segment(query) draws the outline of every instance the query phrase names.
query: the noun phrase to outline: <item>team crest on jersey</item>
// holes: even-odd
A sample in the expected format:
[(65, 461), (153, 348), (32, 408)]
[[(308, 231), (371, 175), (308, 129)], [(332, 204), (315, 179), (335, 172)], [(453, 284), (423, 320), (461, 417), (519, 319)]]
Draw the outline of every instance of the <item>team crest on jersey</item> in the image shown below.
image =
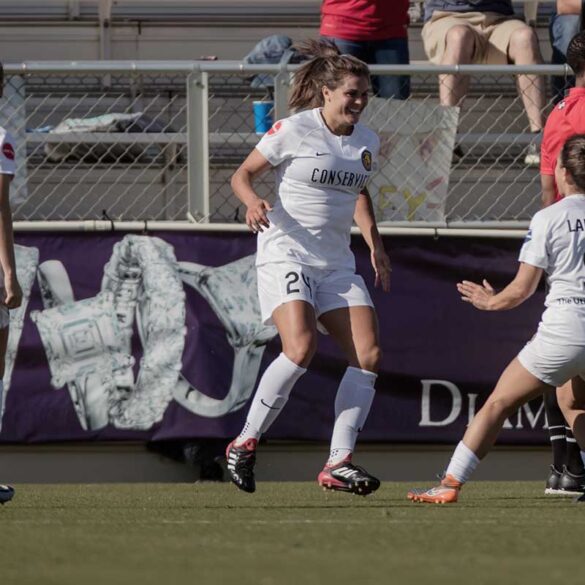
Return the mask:
[(271, 136), (275, 134), (279, 131), (282, 126), (282, 121), (277, 121), (277, 122), (273, 124), (273, 125), (267, 133), (267, 134)]
[(370, 151), (366, 149), (362, 152), (361, 159), (363, 165), (366, 171), (371, 171), (372, 165), (372, 155)]
[(14, 160), (15, 158), (15, 152), (13, 146), (9, 143), (4, 143), (2, 147), (2, 151), (5, 157), (10, 160)]

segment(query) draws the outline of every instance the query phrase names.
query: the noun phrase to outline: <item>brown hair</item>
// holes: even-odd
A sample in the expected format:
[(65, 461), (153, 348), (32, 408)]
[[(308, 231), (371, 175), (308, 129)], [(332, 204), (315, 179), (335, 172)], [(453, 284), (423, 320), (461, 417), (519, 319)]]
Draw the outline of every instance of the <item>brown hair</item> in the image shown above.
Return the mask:
[(583, 194), (585, 191), (585, 134), (579, 134), (571, 137), (566, 141), (561, 151), (560, 161), (562, 166), (569, 172), (573, 181)]
[(568, 46), (566, 56), (567, 63), (573, 70), (575, 76), (580, 77), (585, 73), (585, 31), (581, 31), (572, 38)]
[(310, 56), (310, 60), (301, 65), (294, 75), (293, 85), (289, 101), (289, 107), (293, 111), (323, 106), (324, 102), (322, 91), (323, 85), (334, 91), (348, 74), (369, 79), (369, 68), (364, 62), (350, 55), (341, 55), (338, 48), (332, 41), (324, 40), (308, 40), (294, 46), (301, 55)]

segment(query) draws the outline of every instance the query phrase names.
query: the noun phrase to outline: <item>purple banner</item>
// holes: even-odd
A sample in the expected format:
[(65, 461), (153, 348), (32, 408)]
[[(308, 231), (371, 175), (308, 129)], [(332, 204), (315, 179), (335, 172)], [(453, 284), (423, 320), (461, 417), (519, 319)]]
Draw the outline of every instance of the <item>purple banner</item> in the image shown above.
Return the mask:
[[(160, 440), (234, 436), (240, 429), (259, 376), (281, 350), (275, 330), (260, 323), (255, 285), (254, 238), (245, 234), (162, 233), (147, 236), (127, 234), (18, 235), (17, 264), (26, 299), (21, 311), (12, 312), (0, 440), (13, 443), (90, 440)], [(516, 273), (520, 241), (412, 238), (385, 238), (393, 262), (392, 289), (387, 295), (374, 288), (368, 252), (360, 238), (353, 240), (359, 270), (370, 287), (378, 313), (384, 354), (374, 406), (360, 440), (418, 443), (451, 443), (460, 438), (470, 419), (484, 401), (503, 369), (536, 330), (543, 304), (542, 290), (517, 310), (501, 313), (483, 313), (461, 302), (454, 285), (458, 280), (487, 278), (496, 288), (505, 285)], [(295, 388), (285, 410), (267, 434), (270, 438), (328, 440), (332, 429), (335, 391), (347, 364), (329, 336), (319, 336), (319, 350), (309, 370)], [(545, 443), (543, 402), (536, 400), (510, 419), (500, 439), (501, 443), (536, 444)]]

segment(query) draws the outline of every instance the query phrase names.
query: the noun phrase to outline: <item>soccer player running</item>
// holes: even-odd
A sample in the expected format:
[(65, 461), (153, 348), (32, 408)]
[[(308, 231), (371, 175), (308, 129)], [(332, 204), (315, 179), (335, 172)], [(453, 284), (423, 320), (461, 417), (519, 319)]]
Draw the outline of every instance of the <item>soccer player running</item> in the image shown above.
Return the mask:
[[(0, 407), (2, 403), (4, 364), (8, 338), (9, 310), (20, 306), (22, 299), (22, 292), (17, 281), (13, 239), (12, 220), (9, 198), (9, 191), (10, 183), (15, 173), (15, 152), (14, 141), (4, 128), (0, 127)], [(12, 500), (15, 490), (10, 486), (0, 484), (0, 505)], [(0, 70), (0, 98), (3, 84), (2, 75)]]
[[(546, 121), (541, 148), (541, 165), (540, 169), (543, 207), (551, 205), (562, 198), (555, 186), (555, 167), (560, 150), (567, 139), (576, 134), (585, 133), (585, 32), (580, 32), (571, 39), (566, 51), (566, 60), (575, 73), (575, 87), (570, 89), (567, 95), (555, 107)], [(565, 420), (558, 404), (557, 392), (545, 393), (544, 400), (549, 436), (552, 448), (553, 460), (550, 473), (545, 486), (545, 494), (562, 495), (577, 495), (585, 491), (585, 473), (580, 450)], [(560, 394), (566, 389), (559, 389)]]
[[(254, 466), (257, 443), (283, 409), (296, 382), (305, 372), (316, 350), (318, 329), (331, 335), (343, 351), (349, 363), (339, 386), (335, 401), (335, 419), (329, 459), (318, 477), (319, 484), (325, 488), (366, 495), (379, 488), (379, 480), (351, 462), (358, 433), (364, 425), (374, 397), (374, 386), (381, 357), (377, 319), (370, 296), (362, 278), (355, 273), (355, 260), (350, 248), (350, 228), (354, 219), (370, 249), (376, 284), (388, 292), (390, 284), (390, 264), (375, 223), (372, 202), (365, 186), (376, 168), (379, 140), (375, 133), (358, 122), (368, 101), (369, 70), (366, 64), (354, 57), (341, 54), (331, 42), (306, 41), (299, 49), (312, 58), (297, 69), (289, 102), (294, 115), (276, 122), (234, 174), (231, 184), (235, 194), (246, 207), (246, 224), (258, 235), (257, 264), (259, 298), (263, 321), (276, 325), (282, 344), (282, 352), (264, 372), (240, 435), (228, 445), (226, 453), (229, 474), (237, 487), (248, 492), (255, 492)], [(254, 192), (253, 181), (272, 167), (276, 172), (277, 200), (273, 207)]]
[(481, 310), (508, 310), (519, 305), (534, 293), (544, 271), (547, 276), (549, 288), (542, 317), (536, 334), (506, 368), (489, 398), (470, 424), (462, 440), (456, 448), (441, 484), (428, 490), (418, 489), (408, 491), (408, 498), (415, 501), (433, 503), (453, 503), (457, 501), (461, 487), (469, 479), (479, 462), (491, 449), (506, 419), (525, 403), (570, 381), (559, 393), (559, 404), (580, 446), (585, 448), (585, 361), (585, 134), (570, 137), (562, 148), (555, 170), (556, 185), (563, 199), (554, 205), (544, 208), (535, 214), (520, 253), (518, 271), (513, 281), (497, 294), (485, 279), (481, 285), (468, 281), (458, 283), (457, 288), (464, 301)]

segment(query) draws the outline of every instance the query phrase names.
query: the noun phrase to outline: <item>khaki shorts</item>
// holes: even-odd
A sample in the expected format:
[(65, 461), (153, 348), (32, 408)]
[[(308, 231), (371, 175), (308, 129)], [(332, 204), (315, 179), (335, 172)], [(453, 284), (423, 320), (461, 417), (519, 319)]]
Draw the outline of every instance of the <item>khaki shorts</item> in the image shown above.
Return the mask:
[(459, 13), (435, 11), (430, 19), (424, 26), (422, 30), (422, 37), (425, 51), (430, 61), (435, 64), (441, 64), (445, 50), (447, 33), (453, 26), (460, 25), (469, 27), (475, 34), (476, 39), (473, 60), (473, 64), (508, 64), (508, 49), (511, 36), (515, 30), (528, 26), (523, 21), (496, 13), (485, 13), (477, 12)]

